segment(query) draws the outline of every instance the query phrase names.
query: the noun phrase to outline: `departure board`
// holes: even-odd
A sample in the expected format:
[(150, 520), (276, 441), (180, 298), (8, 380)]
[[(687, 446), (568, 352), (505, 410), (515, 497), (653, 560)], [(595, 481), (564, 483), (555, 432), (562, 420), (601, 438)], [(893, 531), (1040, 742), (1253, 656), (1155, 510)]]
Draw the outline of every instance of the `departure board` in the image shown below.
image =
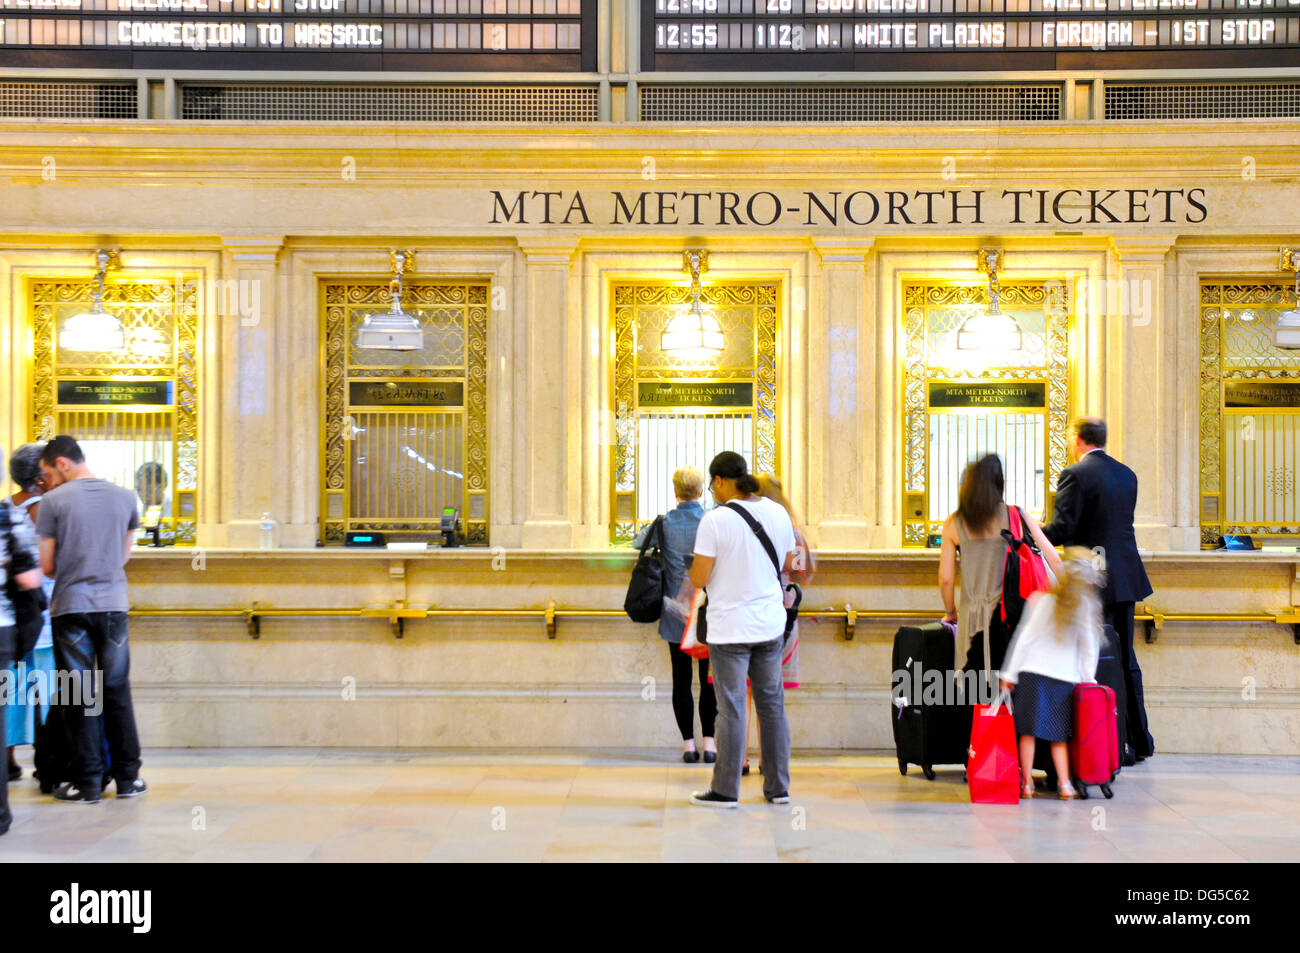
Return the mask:
[(17, 67), (235, 70), (432, 71), (564, 71), (595, 70), (596, 0), (0, 0), (0, 64)]
[(1300, 65), (1300, 0), (642, 0), (642, 67), (647, 70), (814, 71), (1031, 70), (1234, 68)]

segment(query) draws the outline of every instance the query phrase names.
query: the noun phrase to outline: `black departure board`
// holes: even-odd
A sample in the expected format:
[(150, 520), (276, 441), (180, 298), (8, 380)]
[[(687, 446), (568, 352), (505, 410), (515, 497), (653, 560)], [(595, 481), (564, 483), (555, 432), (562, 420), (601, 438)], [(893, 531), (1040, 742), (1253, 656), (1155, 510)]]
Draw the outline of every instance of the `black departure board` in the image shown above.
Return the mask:
[(1017, 71), (1244, 68), (1300, 65), (1300, 0), (642, 0), (642, 68), (647, 70), (830, 71), (1012, 70)]
[(596, 0), (0, 0), (0, 66), (61, 68), (350, 71), (593, 71), (596, 64)]

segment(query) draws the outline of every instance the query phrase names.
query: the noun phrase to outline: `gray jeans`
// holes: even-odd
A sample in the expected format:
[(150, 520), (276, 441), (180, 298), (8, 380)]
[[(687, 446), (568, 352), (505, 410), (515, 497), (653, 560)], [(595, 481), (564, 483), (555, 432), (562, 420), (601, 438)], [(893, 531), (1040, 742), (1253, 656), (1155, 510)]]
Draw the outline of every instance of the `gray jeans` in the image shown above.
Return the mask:
[(759, 643), (710, 645), (710, 663), (718, 709), (716, 736), (718, 754), (713, 773), (711, 788), (718, 795), (729, 798), (739, 798), (741, 772), (747, 743), (746, 708), (746, 676), (751, 684), (760, 731), (765, 797), (788, 794), (789, 782), (790, 732), (784, 705), (784, 690), (781, 665), (783, 639), (779, 638)]

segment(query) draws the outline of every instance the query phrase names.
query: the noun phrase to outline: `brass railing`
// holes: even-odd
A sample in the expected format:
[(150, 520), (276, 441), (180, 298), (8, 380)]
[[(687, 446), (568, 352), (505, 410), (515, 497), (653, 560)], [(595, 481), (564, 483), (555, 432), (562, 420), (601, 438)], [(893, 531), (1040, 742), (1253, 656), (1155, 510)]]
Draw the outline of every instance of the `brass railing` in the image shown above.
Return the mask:
[[(364, 607), (355, 609), (309, 608), (144, 608), (131, 610), (131, 615), (139, 617), (206, 617), (243, 619), (250, 638), (260, 638), (262, 618), (299, 617), (370, 618), (387, 619), (395, 637), (403, 637), (405, 620), (441, 617), (461, 618), (540, 618), (544, 620), (547, 639), (556, 639), (558, 618), (621, 618), (626, 614), (619, 609), (559, 608), (552, 600), (543, 608), (446, 608), (397, 605)], [(1167, 612), (1143, 603), (1133, 618), (1144, 626), (1146, 643), (1153, 643), (1166, 622), (1265, 622), (1292, 626), (1294, 641), (1300, 646), (1300, 607), (1260, 612)], [(941, 613), (930, 610), (888, 609), (860, 610), (847, 603), (843, 609), (810, 609), (802, 612), (802, 618), (843, 619), (845, 641), (853, 641), (859, 620), (874, 621), (924, 620), (937, 618)]]
[(1166, 621), (1193, 622), (1256, 622), (1273, 623), (1292, 626), (1294, 642), (1300, 646), (1300, 606), (1274, 611), (1248, 612), (1167, 612), (1143, 603), (1135, 614), (1134, 621), (1143, 623), (1145, 630), (1145, 641), (1149, 644), (1155, 642), (1158, 634)]

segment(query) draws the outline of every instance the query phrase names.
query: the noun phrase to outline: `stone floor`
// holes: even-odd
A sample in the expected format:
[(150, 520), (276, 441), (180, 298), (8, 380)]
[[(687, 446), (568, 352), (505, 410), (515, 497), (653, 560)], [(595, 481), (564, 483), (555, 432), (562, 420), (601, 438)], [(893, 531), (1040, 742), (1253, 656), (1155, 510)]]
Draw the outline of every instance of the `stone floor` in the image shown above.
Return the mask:
[(694, 807), (686, 801), (691, 790), (707, 785), (709, 768), (672, 761), (672, 754), (648, 751), (473, 751), (244, 749), (147, 751), (144, 775), (151, 787), (147, 797), (135, 800), (106, 799), (97, 805), (63, 804), (41, 797), (30, 777), (30, 749), (20, 749), (27, 776), (9, 787), (15, 820), (9, 834), (0, 839), (0, 857), (7, 861), (419, 861), (460, 860), (587, 861), (1294, 861), (1300, 858), (1300, 758), (1163, 755), (1121, 774), (1113, 801), (1037, 799), (1017, 807), (970, 805), (960, 771), (940, 770), (936, 781), (900, 776), (892, 755), (800, 753), (792, 765), (792, 804), (778, 807), (763, 802), (760, 777), (746, 778), (737, 812)]

